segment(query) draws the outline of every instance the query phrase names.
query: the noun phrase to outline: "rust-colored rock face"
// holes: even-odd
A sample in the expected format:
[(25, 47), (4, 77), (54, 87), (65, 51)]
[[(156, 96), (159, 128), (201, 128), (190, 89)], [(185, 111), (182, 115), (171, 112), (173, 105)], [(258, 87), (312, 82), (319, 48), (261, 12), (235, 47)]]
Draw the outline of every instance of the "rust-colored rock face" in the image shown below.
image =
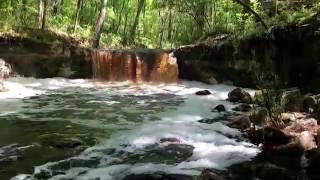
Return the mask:
[(172, 83), (177, 82), (178, 78), (178, 67), (176, 58), (173, 55), (166, 52), (161, 52), (149, 51), (145, 52), (125, 51), (107, 51), (97, 50), (92, 54), (93, 66), (93, 77), (97, 79), (109, 81), (121, 81), (130, 80), (134, 82), (139, 82), (144, 81)]

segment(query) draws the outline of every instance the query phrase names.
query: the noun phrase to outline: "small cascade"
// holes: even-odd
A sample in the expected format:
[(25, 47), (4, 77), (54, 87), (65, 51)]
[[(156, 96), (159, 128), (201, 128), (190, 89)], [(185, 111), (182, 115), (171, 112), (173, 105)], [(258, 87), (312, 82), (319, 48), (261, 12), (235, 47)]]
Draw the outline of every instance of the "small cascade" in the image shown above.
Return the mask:
[(132, 51), (101, 50), (96, 50), (93, 54), (93, 77), (97, 79), (109, 81), (123, 81), (130, 80), (134, 82), (139, 82), (143, 81), (152, 82), (159, 82), (172, 83), (177, 82), (178, 78), (178, 67), (176, 58), (170, 53), (162, 51), (161, 52), (154, 50)]

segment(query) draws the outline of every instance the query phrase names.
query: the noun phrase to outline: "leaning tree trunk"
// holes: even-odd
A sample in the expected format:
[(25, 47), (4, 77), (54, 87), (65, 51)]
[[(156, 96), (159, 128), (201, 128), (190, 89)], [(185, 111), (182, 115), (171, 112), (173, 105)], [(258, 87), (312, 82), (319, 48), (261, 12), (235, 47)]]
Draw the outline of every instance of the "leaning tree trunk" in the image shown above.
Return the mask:
[(45, 29), (46, 21), (46, 12), (47, 4), (47, 0), (39, 0), (38, 3), (39, 1), (38, 8), (38, 22), (39, 28), (43, 30)]
[(107, 9), (106, 11), (107, 0), (101, 0), (101, 7), (99, 15), (97, 19), (96, 25), (95, 27), (95, 31), (93, 37), (93, 44), (92, 44), (94, 48), (98, 48), (99, 47), (100, 39), (103, 28), (104, 22), (106, 17), (106, 13)]
[(83, 2), (83, 0), (78, 0), (77, 5), (76, 15), (74, 20), (73, 31), (74, 33), (76, 30), (76, 28), (79, 23), (80, 13), (82, 8)]
[(250, 5), (247, 4), (241, 0), (232, 0), (235, 2), (242, 6), (243, 6), (244, 9), (254, 15), (257, 21), (258, 21), (262, 24), (265, 29), (268, 29), (268, 27), (264, 21), (259, 15), (258, 13), (253, 10), (250, 6)]
[(136, 31), (137, 27), (139, 23), (139, 20), (141, 12), (145, 3), (145, 0), (139, 0), (138, 5), (138, 7), (134, 22), (134, 23), (130, 32), (130, 35), (128, 39), (130, 44), (131, 43), (134, 42)]
[(53, 4), (52, 9), (53, 12), (52, 13), (53, 16), (56, 16), (58, 14), (59, 10), (62, 5), (62, 0), (53, 0)]

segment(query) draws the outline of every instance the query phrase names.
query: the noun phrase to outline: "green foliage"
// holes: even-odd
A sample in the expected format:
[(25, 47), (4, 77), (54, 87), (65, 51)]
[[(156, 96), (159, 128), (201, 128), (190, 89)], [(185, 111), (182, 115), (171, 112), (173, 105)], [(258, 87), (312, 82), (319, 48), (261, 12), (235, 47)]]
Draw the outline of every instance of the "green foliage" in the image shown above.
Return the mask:
[(256, 97), (255, 102), (255, 107), (260, 106), (265, 107), (267, 111), (268, 116), (267, 120), (269, 124), (275, 127), (282, 127), (283, 123), (281, 118), (281, 114), (285, 111), (285, 106), (286, 102), (283, 101), (283, 93), (281, 89), (280, 90), (281, 85), (278, 77), (271, 72), (265, 71), (258, 71), (260, 72), (256, 74), (257, 80), (257, 87), (260, 91), (261, 93), (261, 97)]
[[(143, 7), (137, 26), (133, 44), (129, 44), (129, 46), (140, 46), (154, 48), (168, 48), (193, 43), (209, 34), (217, 34), (226, 33), (231, 34), (238, 38), (254, 35), (261, 35), (266, 30), (252, 13), (247, 10), (235, 0), (146, 0)], [(74, 33), (73, 29), (77, 8), (77, 0), (47, 0), (46, 17), (46, 28), (58, 32), (66, 33), (80, 39), (85, 39), (86, 43), (90, 41), (94, 31), (101, 4), (101, 0), (84, 0), (80, 10), (80, 17)], [(130, 34), (136, 16), (139, 0), (107, 0), (107, 16), (101, 39), (101, 43), (103, 47), (123, 47), (123, 43)], [(282, 4), (276, 7), (268, 7), (258, 0), (241, 0), (246, 4), (264, 20), (269, 27), (276, 26), (283, 26), (289, 23), (301, 23), (319, 11), (320, 4), (320, 0), (313, 1), (313, 4), (300, 5), (296, 7), (289, 3)], [(18, 26), (30, 28), (38, 28), (38, 1), (22, 0), (1, 0), (0, 5), (0, 30), (3, 32), (10, 32)]]

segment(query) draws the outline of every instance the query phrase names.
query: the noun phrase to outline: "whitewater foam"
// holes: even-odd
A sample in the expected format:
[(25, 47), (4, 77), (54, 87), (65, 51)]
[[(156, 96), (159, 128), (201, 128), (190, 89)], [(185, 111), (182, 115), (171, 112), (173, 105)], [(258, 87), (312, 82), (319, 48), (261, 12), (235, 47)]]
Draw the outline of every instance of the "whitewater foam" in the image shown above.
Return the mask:
[[(71, 94), (75, 91), (89, 95), (88, 100), (79, 105), (95, 106), (95, 113), (93, 118), (80, 120), (75, 112), (68, 118), (71, 122), (101, 128), (118, 129), (98, 145), (88, 149), (78, 157), (86, 159), (97, 158), (101, 161), (97, 168), (71, 168), (66, 170), (66, 174), (57, 176), (51, 179), (58, 179), (64, 177), (83, 179), (99, 178), (104, 179), (116, 179), (132, 173), (150, 173), (159, 171), (192, 175), (200, 174), (202, 168), (224, 169), (233, 164), (249, 160), (259, 152), (259, 148), (247, 142), (238, 130), (230, 128), (222, 122), (207, 124), (200, 123), (199, 120), (207, 118), (218, 118), (223, 114), (210, 111), (217, 105), (223, 104), (229, 112), (235, 105), (225, 101), (228, 94), (234, 87), (223, 85), (205, 85), (201, 83), (184, 81), (179, 84), (156, 84), (148, 83), (134, 84), (130, 82), (97, 82), (89, 80), (43, 79), (21, 78), (14, 78), (4, 81), (10, 92), (0, 94), (0, 98), (8, 104), (16, 104), (6, 109), (1, 108), (7, 105), (0, 101), (0, 115), (19, 111), (19, 105), (24, 102), (9, 102), (13, 98), (20, 99), (37, 96), (52, 94)], [(121, 152), (132, 153), (146, 153), (145, 149), (155, 144), (166, 145), (159, 142), (164, 138), (176, 138), (180, 143), (194, 147), (193, 154), (185, 161), (174, 164), (152, 163), (147, 162), (143, 163), (139, 162), (129, 164), (124, 162), (121, 156), (116, 155)], [(195, 96), (196, 91), (207, 89), (213, 94), (206, 96)], [(36, 168), (36, 173), (42, 170), (50, 170), (50, 163)], [(77, 107), (72, 102), (62, 107), (75, 111)], [(111, 148), (115, 149), (115, 153), (107, 154), (98, 152)], [(44, 110), (50, 111), (57, 109), (57, 105), (47, 105)], [(113, 119), (111, 124), (107, 119)], [(46, 121), (51, 117), (45, 117)], [(252, 94), (254, 91), (247, 90)], [(65, 97), (60, 100), (65, 101)]]

